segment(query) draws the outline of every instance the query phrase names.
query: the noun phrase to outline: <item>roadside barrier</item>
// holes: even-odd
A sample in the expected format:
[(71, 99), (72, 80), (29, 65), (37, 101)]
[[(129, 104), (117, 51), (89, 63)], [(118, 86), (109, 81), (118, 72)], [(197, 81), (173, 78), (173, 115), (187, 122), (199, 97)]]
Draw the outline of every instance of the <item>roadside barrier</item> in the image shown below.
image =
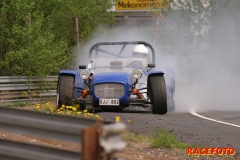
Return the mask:
[(50, 99), (56, 98), (57, 76), (38, 77), (18, 76), (0, 76), (0, 104), (14, 105), (14, 104), (23, 102), (26, 103), (37, 103), (41, 101), (46, 101)]
[(121, 138), (121, 134), (126, 128), (124, 124), (120, 122), (116, 123), (105, 123), (101, 121), (83, 118), (80, 118), (62, 115), (50, 114), (35, 111), (18, 109), (4, 107), (0, 107), (0, 131), (8, 132), (31, 136), (52, 139), (77, 143), (81, 143), (81, 153), (72, 151), (36, 145), (3, 139), (0, 139), (0, 159), (29, 160), (49, 160), (47, 159), (56, 160), (104, 160), (110, 160), (114, 159), (114, 153), (124, 150), (126, 146), (125, 142)]

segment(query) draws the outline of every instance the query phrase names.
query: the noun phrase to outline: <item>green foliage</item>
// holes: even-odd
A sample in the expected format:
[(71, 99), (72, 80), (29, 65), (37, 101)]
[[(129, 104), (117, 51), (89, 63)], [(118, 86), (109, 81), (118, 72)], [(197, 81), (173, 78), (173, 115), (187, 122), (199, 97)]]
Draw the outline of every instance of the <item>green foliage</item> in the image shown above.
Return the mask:
[(124, 140), (129, 141), (136, 143), (146, 143), (150, 145), (150, 147), (155, 148), (163, 147), (173, 149), (177, 149), (184, 150), (188, 147), (190, 147), (189, 144), (184, 143), (180, 142), (176, 139), (176, 137), (171, 134), (166, 130), (162, 128), (161, 129), (157, 128), (153, 128), (152, 135), (143, 134), (126, 131), (123, 134), (123, 136)]
[(95, 1), (81, 0), (83, 1), (73, 0), (66, 1), (62, 0), (50, 0), (46, 1), (40, 0), (37, 1), (33, 0), (3, 0), (0, 4), (0, 67), (1, 69), (0, 76), (44, 76), (57, 74), (61, 68), (67, 69), (67, 65), (71, 58), (71, 49), (75, 46), (76, 42), (74, 27), (75, 25), (73, 19), (74, 17), (78, 17), (79, 21), (79, 33), (80, 41), (83, 42), (87, 37), (91, 35), (94, 29), (103, 21), (109, 24), (113, 18), (113, 14), (106, 13), (106, 10), (112, 5), (109, 3), (103, 3), (99, 4)]
[(24, 102), (16, 101), (14, 102), (13, 102), (12, 106), (17, 107), (25, 107), (29, 105), (29, 103), (28, 102)]
[(152, 138), (150, 144), (150, 146), (154, 148), (163, 147), (174, 149), (174, 148), (179, 149), (185, 149), (190, 146), (189, 145), (178, 141), (175, 136), (171, 135), (168, 131), (164, 129), (160, 129), (154, 128), (152, 134)]

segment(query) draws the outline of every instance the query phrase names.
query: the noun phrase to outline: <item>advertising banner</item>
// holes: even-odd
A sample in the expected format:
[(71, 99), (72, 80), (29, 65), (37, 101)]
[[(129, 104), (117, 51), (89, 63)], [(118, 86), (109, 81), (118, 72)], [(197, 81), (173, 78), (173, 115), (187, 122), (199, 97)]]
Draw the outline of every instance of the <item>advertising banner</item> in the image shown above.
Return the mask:
[(142, 10), (157, 9), (170, 8), (170, 0), (117, 0), (115, 4), (115, 9), (118, 10)]

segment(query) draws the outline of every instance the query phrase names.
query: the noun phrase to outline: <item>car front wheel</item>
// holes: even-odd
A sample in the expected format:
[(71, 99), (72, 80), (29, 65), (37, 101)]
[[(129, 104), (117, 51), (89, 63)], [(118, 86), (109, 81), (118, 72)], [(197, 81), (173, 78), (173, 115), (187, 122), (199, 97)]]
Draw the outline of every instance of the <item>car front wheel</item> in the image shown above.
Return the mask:
[(57, 98), (57, 109), (61, 108), (63, 104), (64, 105), (72, 105), (73, 94), (74, 90), (74, 77), (69, 75), (60, 75), (58, 79), (58, 83)]
[(162, 76), (150, 76), (148, 80), (148, 92), (152, 105), (152, 113), (155, 114), (162, 114), (162, 115), (167, 113), (167, 103), (166, 86), (164, 76), (160, 75)]

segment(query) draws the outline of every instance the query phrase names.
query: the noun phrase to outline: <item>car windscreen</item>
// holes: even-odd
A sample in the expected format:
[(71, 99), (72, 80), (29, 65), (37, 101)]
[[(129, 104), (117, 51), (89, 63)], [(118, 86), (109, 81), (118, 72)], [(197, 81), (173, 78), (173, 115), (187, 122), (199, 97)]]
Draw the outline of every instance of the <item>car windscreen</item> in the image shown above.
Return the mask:
[(148, 64), (148, 60), (145, 58), (94, 58), (89, 60), (87, 68), (89, 69), (96, 68), (108, 68), (120, 70), (118, 69), (122, 68), (146, 68)]
[[(95, 48), (92, 52), (92, 58), (139, 58), (134, 56), (136, 55), (135, 53), (134, 55), (133, 48), (140, 44), (129, 44), (125, 45), (100, 45)], [(148, 54), (147, 60), (150, 61), (152, 58), (152, 52), (150, 48), (148, 48), (149, 53)]]

